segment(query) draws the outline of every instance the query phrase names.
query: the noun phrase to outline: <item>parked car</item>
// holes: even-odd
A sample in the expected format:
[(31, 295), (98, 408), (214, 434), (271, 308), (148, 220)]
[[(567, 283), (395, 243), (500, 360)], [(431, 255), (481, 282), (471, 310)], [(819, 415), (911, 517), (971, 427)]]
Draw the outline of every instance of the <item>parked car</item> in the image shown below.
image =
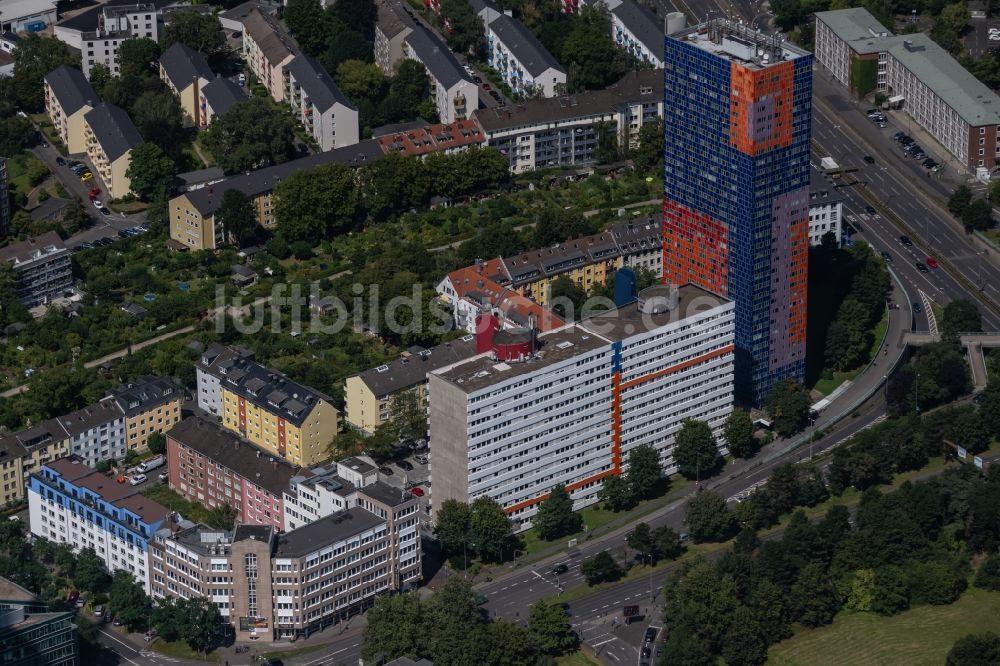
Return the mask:
[[(658, 632), (656, 628), (652, 627), (648, 627), (645, 632), (644, 641), (646, 643), (650, 643), (655, 641)], [(647, 654), (643, 656), (648, 656)]]
[(485, 91), (491, 91), (491, 85), (488, 83), (483, 83), (482, 86)]
[(921, 311), (923, 311), (921, 304), (917, 302), (913, 302), (911, 305), (913, 312), (918, 314), (923, 312)]
[(245, 83), (246, 81), (246, 77), (245, 73), (241, 72), (238, 76), (238, 81), (241, 86), (246, 84)]
[(885, 251), (881, 251), (880, 254), (883, 259), (888, 263), (892, 263), (893, 259), (891, 254)]
[(67, 164), (66, 163), (65, 159), (61, 157), (57, 157), (56, 160), (56, 164), (59, 166), (64, 166)]
[(427, 456), (423, 455), (417, 455), (419, 456), (415, 456), (414, 460), (420, 464), (424, 465), (428, 464), (429, 460)]
[(147, 476), (144, 474), (138, 474), (134, 476), (129, 481), (131, 485), (136, 486), (141, 484), (147, 480)]
[(111, 211), (107, 208), (106, 207), (102, 207), (99, 209), (103, 216), (109, 216), (111, 215)]
[(99, 209), (103, 207), (103, 203), (99, 200), (97, 199), (93, 199), (92, 202), (95, 207), (95, 208)]
[(398, 466), (402, 469), (406, 471), (411, 471), (414, 469), (413, 464), (408, 461), (404, 460), (399, 462), (398, 461)]
[(103, 614), (103, 606), (99, 605), (94, 607), (93, 612), (94, 616), (101, 617)]
[(926, 259), (926, 266), (932, 269), (936, 269), (939, 268), (939, 265), (935, 258), (928, 256)]
[(80, 177), (81, 181), (86, 182), (90, 182), (93, 178), (93, 174), (89, 171), (85, 171)]
[(392, 468), (387, 465), (386, 465), (379, 468), (379, 472), (380, 472), (384, 475), (388, 476), (392, 476), (394, 473), (392, 469)]
[(413, 487), (409, 490), (411, 494), (417, 497), (423, 497), (424, 493), (423, 489), (418, 486)]
[(866, 205), (865, 208), (865, 212), (870, 215), (876, 215), (877, 213), (876, 209), (872, 206), (870, 205)]
[(158, 475), (158, 479), (162, 482), (166, 482), (168, 480), (169, 476), (167, 472), (162, 472)]

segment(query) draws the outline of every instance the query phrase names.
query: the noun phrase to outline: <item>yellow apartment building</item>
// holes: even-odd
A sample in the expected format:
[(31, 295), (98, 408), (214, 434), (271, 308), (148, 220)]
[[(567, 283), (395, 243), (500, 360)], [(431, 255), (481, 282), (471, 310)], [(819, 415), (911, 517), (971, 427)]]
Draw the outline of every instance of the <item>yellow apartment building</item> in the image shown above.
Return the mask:
[(126, 196), (131, 190), (130, 181), (126, 174), (130, 163), (131, 149), (143, 142), (142, 138), (126, 112), (121, 108), (102, 102), (84, 115), (84, 132), (87, 155), (104, 184), (105, 190), (111, 198), (120, 198)]
[(148, 449), (148, 438), (154, 433), (164, 433), (181, 420), (181, 407), (183, 399), (183, 391), (167, 378), (144, 376), (136, 381), (122, 386), (112, 391), (111, 396), (125, 416), (126, 447), (130, 450), (141, 452)]
[(87, 147), (84, 126), (84, 116), (100, 102), (99, 98), (81, 70), (64, 64), (44, 77), (44, 94), (46, 111), (51, 123), (70, 154), (79, 154), (87, 152)]

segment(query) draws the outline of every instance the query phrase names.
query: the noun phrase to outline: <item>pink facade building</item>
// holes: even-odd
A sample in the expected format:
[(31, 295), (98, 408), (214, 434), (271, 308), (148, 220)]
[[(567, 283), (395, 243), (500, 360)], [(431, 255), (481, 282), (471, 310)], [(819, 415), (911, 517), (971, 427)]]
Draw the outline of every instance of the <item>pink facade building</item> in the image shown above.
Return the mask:
[(212, 508), (230, 504), (237, 510), (237, 521), (241, 524), (271, 525), (285, 531), (284, 518), (283, 492), (288, 490), (291, 477), (302, 474), (302, 469), (270, 455), (239, 436), (206, 419), (195, 416), (184, 420), (167, 433), (167, 449), (169, 486), (188, 500)]

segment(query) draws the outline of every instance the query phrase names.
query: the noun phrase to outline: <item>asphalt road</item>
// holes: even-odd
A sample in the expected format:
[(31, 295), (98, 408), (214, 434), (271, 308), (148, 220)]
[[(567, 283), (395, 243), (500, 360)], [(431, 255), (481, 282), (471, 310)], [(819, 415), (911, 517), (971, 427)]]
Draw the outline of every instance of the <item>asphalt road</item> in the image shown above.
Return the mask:
[[(814, 96), (813, 115), (813, 140), (844, 168), (858, 168), (857, 172), (850, 174), (861, 182), (853, 187), (840, 187), (852, 214), (859, 215), (866, 205), (873, 205), (882, 217), (869, 222), (860, 236), (894, 255), (893, 267), (911, 286), (927, 293), (941, 306), (956, 298), (969, 298), (980, 306), (985, 330), (1000, 330), (1000, 271), (995, 254), (974, 236), (965, 233), (960, 224), (938, 206), (934, 198), (944, 199), (950, 191), (950, 185), (928, 175), (919, 162), (904, 156), (899, 146), (890, 138), (895, 132), (909, 129), (892, 124), (881, 130), (865, 118), (864, 111), (845, 98), (830, 91), (831, 87), (821, 81)], [(928, 255), (955, 268), (955, 274), (949, 275), (945, 267), (925, 273), (915, 272), (915, 262), (925, 261)], [(897, 241), (904, 232), (917, 244), (907, 249)], [(871, 166), (862, 161), (865, 154), (875, 157), (876, 164)], [(901, 221), (907, 228), (900, 227), (896, 220)]]

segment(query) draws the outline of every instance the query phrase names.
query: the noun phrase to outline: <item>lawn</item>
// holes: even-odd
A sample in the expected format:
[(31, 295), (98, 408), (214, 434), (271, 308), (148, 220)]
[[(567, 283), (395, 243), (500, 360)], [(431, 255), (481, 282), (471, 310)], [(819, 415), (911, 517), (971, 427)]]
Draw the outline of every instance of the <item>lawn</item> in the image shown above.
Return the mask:
[(559, 666), (599, 666), (601, 662), (590, 656), (582, 650), (579, 650), (570, 654), (562, 656), (556, 659), (555, 663)]
[(205, 655), (201, 653), (193, 651), (184, 641), (179, 640), (171, 642), (158, 638), (151, 645), (152, 649), (166, 656), (181, 659), (211, 662), (219, 662), (218, 656), (212, 653)]
[(23, 193), (27, 195), (33, 187), (31, 183), (31, 172), (35, 169), (40, 170), (44, 167), (43, 163), (32, 154), (26, 151), (7, 159), (8, 179), (9, 185), (19, 192)]
[(172, 511), (180, 513), (184, 518), (196, 522), (206, 522), (208, 518), (208, 509), (202, 505), (187, 501), (164, 482), (144, 490), (141, 494), (159, 503)]
[(812, 630), (804, 630), (791, 638), (772, 647), (769, 652), (769, 663), (781, 666), (840, 666), (846, 664), (857, 666), (938, 666), (944, 663), (947, 652), (955, 641), (968, 633), (1000, 630), (1000, 594), (972, 588), (953, 604), (942, 606), (922, 606), (889, 618), (867, 613), (841, 613), (830, 626)]

